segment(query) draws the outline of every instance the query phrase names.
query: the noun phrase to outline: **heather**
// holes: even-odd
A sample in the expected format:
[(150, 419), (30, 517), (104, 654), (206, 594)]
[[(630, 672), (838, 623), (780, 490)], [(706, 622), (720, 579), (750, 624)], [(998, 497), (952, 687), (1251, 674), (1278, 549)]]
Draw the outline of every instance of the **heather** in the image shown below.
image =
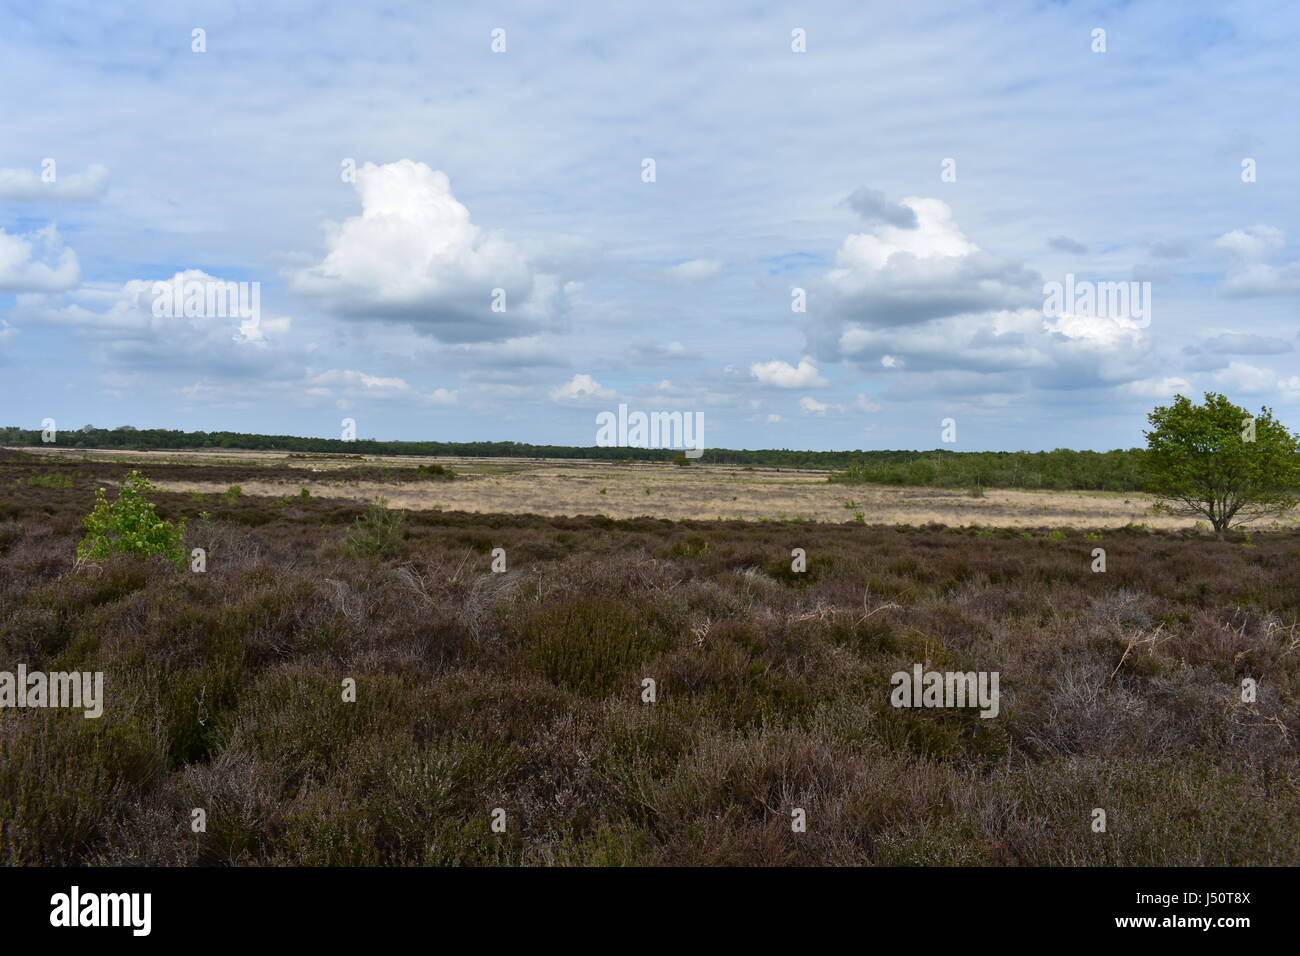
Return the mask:
[[(0, 666), (105, 672), (104, 717), (51, 710), (0, 710), (0, 860), (12, 864), (439, 864), (1296, 865), (1299, 861), (1300, 533), (1213, 536), (1191, 532), (963, 529), (845, 523), (624, 520), (390, 510), (316, 494), (286, 498), (152, 493), (158, 518), (185, 528), (185, 549), (205, 549), (206, 573), (177, 568), (163, 557), (117, 554), (78, 564), (76, 550), (103, 477), (73, 463), (53, 469), (10, 455), (0, 458)], [(905, 710), (889, 706), (889, 675), (920, 662), (944, 670), (1000, 671), (1001, 713), (987, 721), (971, 710)], [(791, 809), (806, 810), (807, 832), (791, 832)], [(1242, 702), (1242, 679), (1258, 681), (1258, 700)], [(206, 810), (207, 832), (191, 831), (193, 809)], [(505, 809), (505, 833), (489, 829), (493, 809)], [(1105, 833), (1090, 828), (1094, 808), (1107, 810)], [(1094, 548), (1106, 549), (1106, 572), (1092, 572)], [(807, 571), (792, 571), (794, 548), (806, 549)], [(656, 702), (642, 702), (644, 678), (656, 681)], [(491, 572), (494, 548), (504, 549), (506, 571)], [(344, 680), (356, 680), (356, 702), (343, 701)]]

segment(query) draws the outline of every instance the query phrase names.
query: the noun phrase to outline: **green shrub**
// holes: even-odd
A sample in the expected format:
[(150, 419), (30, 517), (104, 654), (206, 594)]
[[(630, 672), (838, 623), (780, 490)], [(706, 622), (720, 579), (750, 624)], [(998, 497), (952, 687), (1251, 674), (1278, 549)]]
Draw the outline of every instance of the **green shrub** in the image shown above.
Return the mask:
[(187, 556), (184, 546), (185, 520), (176, 525), (157, 517), (154, 504), (145, 496), (155, 488), (138, 471), (132, 470), (119, 490), (118, 498), (110, 505), (102, 488), (96, 490), (96, 506), (84, 520), (87, 533), (77, 547), (77, 557), (88, 560), (103, 559), (115, 554), (128, 554), (149, 557), (157, 554), (181, 569), (186, 565)]
[(344, 551), (349, 557), (376, 556), (389, 555), (399, 550), (405, 539), (404, 514), (389, 509), (386, 499), (380, 497), (370, 504), (346, 535), (344, 541)]
[(242, 487), (238, 485), (231, 485), (224, 494), (225, 501), (230, 504), (236, 504), (243, 494)]

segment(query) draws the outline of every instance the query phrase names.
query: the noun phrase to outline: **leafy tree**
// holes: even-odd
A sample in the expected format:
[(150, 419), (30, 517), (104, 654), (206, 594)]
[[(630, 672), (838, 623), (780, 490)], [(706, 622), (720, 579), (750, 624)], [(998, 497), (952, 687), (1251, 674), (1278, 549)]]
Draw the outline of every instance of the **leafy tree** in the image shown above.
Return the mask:
[(1148, 488), (1161, 499), (1155, 507), (1164, 514), (1206, 517), (1220, 540), (1231, 526), (1267, 516), (1280, 516), (1298, 503), (1297, 490), (1300, 486), (1300, 436), (1292, 435), (1264, 406), (1256, 417), (1228, 400), (1223, 394), (1206, 392), (1204, 405), (1197, 405), (1181, 394), (1170, 406), (1159, 406), (1147, 416), (1152, 428), (1146, 432), (1149, 447), (1143, 462)]
[(84, 521), (87, 533), (76, 549), (78, 557), (87, 560), (103, 559), (115, 554), (131, 554), (145, 556), (159, 555), (179, 568), (185, 567), (187, 555), (183, 545), (186, 522), (175, 525), (157, 516), (154, 505), (146, 496), (154, 488), (138, 470), (131, 470), (120, 489), (116, 501), (109, 503), (102, 488), (96, 489), (96, 505)]

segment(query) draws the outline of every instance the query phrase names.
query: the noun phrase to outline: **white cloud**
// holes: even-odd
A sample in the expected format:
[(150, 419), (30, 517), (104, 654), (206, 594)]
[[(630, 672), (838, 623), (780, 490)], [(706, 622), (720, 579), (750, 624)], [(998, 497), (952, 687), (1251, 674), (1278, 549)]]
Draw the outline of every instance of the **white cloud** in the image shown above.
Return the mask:
[(74, 251), (64, 246), (55, 226), (51, 225), (28, 234), (10, 234), (0, 227), (0, 291), (22, 291), (55, 292), (69, 289), (76, 285), (80, 278), (79, 262)]
[(723, 272), (724, 264), (721, 260), (713, 259), (697, 259), (684, 262), (666, 269), (665, 274), (673, 281), (683, 283), (690, 283), (703, 281), (714, 278)]
[(799, 404), (800, 409), (806, 414), (816, 414), (823, 415), (833, 407), (831, 405), (819, 402), (811, 397), (806, 396), (800, 399)]
[(1274, 227), (1259, 225), (1245, 229), (1235, 230), (1220, 237), (1213, 245), (1231, 259), (1223, 284), (1225, 294), (1236, 297), (1282, 295), (1300, 292), (1300, 260), (1277, 264), (1267, 261), (1286, 246), (1284, 232)]
[[(422, 163), (405, 159), (386, 165), (365, 164), (356, 171), (356, 188), (362, 207), (360, 214), (328, 229), (328, 252), (321, 262), (291, 275), (291, 288), (320, 302), (329, 310), (354, 319), (378, 318), (408, 322), (415, 328), (448, 342), (496, 341), (537, 331), (555, 321), (574, 287), (533, 267), (520, 247), (498, 234), (472, 224), (468, 209), (453, 196), (447, 175)], [(497, 289), (504, 290), (504, 311), (492, 311)]]
[(804, 356), (797, 367), (780, 360), (752, 364), (750, 368), (751, 375), (762, 384), (775, 387), (789, 389), (823, 387), (830, 383), (822, 377), (811, 357)]
[(1229, 362), (1228, 367), (1215, 373), (1213, 379), (1218, 386), (1232, 391), (1252, 394), (1269, 392), (1280, 384), (1277, 374), (1269, 370), (1238, 361)]
[(836, 267), (825, 275), (831, 299), (830, 320), (836, 324), (855, 319), (876, 327), (909, 324), (977, 310), (1023, 306), (1033, 302), (1032, 275), (1013, 262), (989, 256), (965, 236), (953, 220), (950, 207), (939, 199), (907, 197), (901, 203), (915, 214), (916, 226), (904, 227), (881, 222), (869, 233), (848, 235), (837, 254)]
[(864, 394), (860, 393), (857, 396), (854, 404), (857, 409), (864, 412), (871, 413), (881, 410), (882, 406)]
[(567, 382), (551, 390), (550, 397), (555, 401), (570, 401), (594, 398), (609, 400), (616, 398), (618, 393), (603, 386), (590, 375), (585, 373), (575, 375)]
[(1277, 228), (1264, 225), (1258, 225), (1244, 229), (1234, 230), (1218, 238), (1214, 244), (1216, 248), (1236, 258), (1248, 261), (1259, 261), (1284, 246), (1284, 233)]
[(1174, 376), (1143, 379), (1126, 383), (1117, 389), (1120, 393), (1136, 397), (1147, 398), (1167, 398), (1178, 394), (1191, 395), (1191, 385), (1185, 378)]
[(426, 405), (445, 404), (455, 404), (458, 399), (457, 391), (440, 388), (422, 393), (400, 377), (378, 377), (354, 370), (333, 369), (309, 375), (305, 381), (309, 387), (340, 391), (350, 398), (364, 398), (414, 400)]
[(77, 202), (92, 201), (101, 197), (107, 188), (110, 173), (106, 167), (97, 164), (89, 166), (84, 173), (62, 174), (55, 169), (55, 181), (46, 183), (35, 170), (20, 168), (0, 168), (0, 199), (13, 200), (48, 200)]

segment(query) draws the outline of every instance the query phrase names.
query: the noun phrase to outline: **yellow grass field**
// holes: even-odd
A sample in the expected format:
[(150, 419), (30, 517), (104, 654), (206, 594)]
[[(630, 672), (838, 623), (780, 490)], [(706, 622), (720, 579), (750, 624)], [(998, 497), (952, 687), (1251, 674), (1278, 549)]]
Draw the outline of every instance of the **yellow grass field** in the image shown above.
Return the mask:
[[(369, 500), (383, 495), (393, 507), (415, 510), (437, 509), (481, 513), (527, 513), (551, 516), (606, 515), (615, 518), (650, 516), (671, 519), (803, 520), (836, 523), (858, 520), (873, 524), (922, 524), (933, 522), (953, 526), (1117, 528), (1134, 522), (1154, 528), (1192, 528), (1195, 520), (1153, 515), (1151, 497), (1134, 493), (1034, 491), (988, 489), (982, 499), (962, 490), (829, 484), (826, 471), (693, 464), (684, 468), (665, 463), (618, 464), (577, 460), (431, 458), (364, 455), (364, 459), (290, 458), (287, 453), (232, 451), (187, 451), (126, 452), (73, 449), (24, 449), (54, 455), (138, 462), (148, 475), (148, 463), (264, 464), (301, 470), (301, 479), (240, 482), (244, 494), (282, 498), (306, 487), (313, 496)], [(455, 469), (459, 481), (403, 484), (371, 481), (345, 483), (314, 481), (322, 472), (361, 464), (410, 468), (435, 461)], [(226, 491), (228, 482), (154, 481), (170, 491), (211, 493)], [(1294, 513), (1282, 522), (1258, 527), (1295, 528), (1300, 520)]]

